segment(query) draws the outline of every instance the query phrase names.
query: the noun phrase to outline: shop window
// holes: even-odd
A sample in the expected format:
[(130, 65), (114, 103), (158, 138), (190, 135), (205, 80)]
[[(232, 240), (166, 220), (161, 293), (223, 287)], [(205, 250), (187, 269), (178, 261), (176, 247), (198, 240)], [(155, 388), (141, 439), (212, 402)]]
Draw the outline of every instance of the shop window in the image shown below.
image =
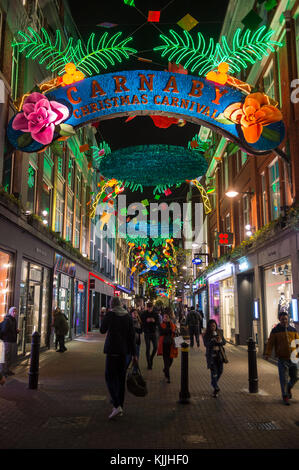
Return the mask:
[(273, 220), (278, 218), (280, 214), (280, 188), (279, 171), (279, 167), (278, 158), (269, 168), (270, 195), (271, 220), (272, 219)]
[(32, 334), (37, 330), (41, 335), (41, 347), (47, 346), (47, 340), (49, 333), (49, 323), (50, 291), (49, 287), (50, 283), (50, 270), (24, 260), (22, 264), (20, 296), (19, 320), (18, 327), (20, 331), (18, 342), (18, 350), (21, 355), (31, 350)]
[(0, 322), (4, 321), (4, 317), (8, 312), (10, 306), (9, 301), (10, 303), (10, 287), (12, 268), (12, 259), (10, 255), (4, 252), (0, 251)]
[(264, 172), (261, 176), (262, 197), (262, 213), (263, 211), (262, 217), (263, 221), (263, 225), (266, 225), (268, 222), (268, 206), (267, 197), (266, 182), (266, 178)]
[(283, 311), (288, 313), (290, 318), (292, 318), (291, 300), (292, 300), (293, 289), (292, 274), (292, 267), (291, 262), (288, 258), (286, 261), (274, 265), (269, 268), (265, 269), (264, 276), (265, 284), (264, 288), (265, 292), (265, 298), (267, 323), (267, 334), (269, 335), (272, 329), (279, 321), (278, 314)]
[(273, 61), (272, 61), (263, 78), (263, 81), (264, 93), (274, 100), (275, 100), (275, 91), (274, 72), (274, 65)]

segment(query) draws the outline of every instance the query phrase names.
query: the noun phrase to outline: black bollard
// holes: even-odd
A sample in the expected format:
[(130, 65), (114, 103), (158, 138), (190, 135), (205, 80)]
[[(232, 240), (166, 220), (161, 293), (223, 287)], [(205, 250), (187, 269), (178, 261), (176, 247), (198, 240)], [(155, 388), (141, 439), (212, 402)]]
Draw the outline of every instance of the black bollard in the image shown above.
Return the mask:
[(247, 342), (248, 346), (248, 363), (249, 389), (249, 393), (258, 393), (258, 378), (257, 365), (256, 348), (255, 346), (256, 344), (253, 338), (249, 338)]
[(189, 347), (188, 343), (184, 342), (181, 345), (181, 390), (179, 396), (179, 403), (184, 404), (189, 404), (190, 392), (189, 394), (188, 385), (188, 359)]
[(39, 364), (40, 341), (40, 335), (38, 332), (34, 332), (32, 336), (31, 351), (30, 365), (29, 378), (29, 389), (38, 389)]

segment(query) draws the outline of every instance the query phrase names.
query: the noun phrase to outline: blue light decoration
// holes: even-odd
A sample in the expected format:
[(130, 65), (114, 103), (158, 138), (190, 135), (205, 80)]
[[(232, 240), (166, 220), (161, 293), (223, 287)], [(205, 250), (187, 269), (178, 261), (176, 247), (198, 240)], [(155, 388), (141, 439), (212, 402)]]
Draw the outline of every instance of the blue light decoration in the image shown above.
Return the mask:
[[(278, 147), (284, 138), (285, 130), (282, 120), (265, 127), (267, 132), (262, 134), (257, 142), (250, 144), (245, 140), (242, 130), (241, 125), (233, 122), (224, 116), (225, 110), (233, 104), (243, 104), (247, 96), (246, 92), (229, 84), (221, 85), (197, 76), (153, 70), (132, 70), (98, 75), (86, 78), (71, 85), (50, 90), (44, 94), (48, 99), (62, 103), (69, 109), (69, 117), (62, 123), (76, 129), (91, 122), (116, 117), (134, 115), (161, 115), (179, 118), (207, 127), (220, 134), (242, 147), (248, 153), (254, 155), (263, 155)], [(28, 145), (25, 138), (21, 148), (17, 139), (23, 135), (22, 131), (14, 130), (12, 126), (13, 118), (9, 124), (7, 134), (13, 147), (24, 152), (37, 152), (45, 147), (34, 139)], [(60, 137), (58, 128), (54, 135), (53, 141)]]

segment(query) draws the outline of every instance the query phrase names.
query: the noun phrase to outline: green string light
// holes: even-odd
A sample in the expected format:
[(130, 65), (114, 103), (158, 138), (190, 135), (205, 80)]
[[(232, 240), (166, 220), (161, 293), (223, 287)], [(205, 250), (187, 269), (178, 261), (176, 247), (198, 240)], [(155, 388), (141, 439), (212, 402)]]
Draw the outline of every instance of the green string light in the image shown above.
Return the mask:
[(254, 33), (248, 28), (242, 36), (241, 29), (238, 29), (234, 35), (232, 42), (232, 47), (229, 46), (226, 37), (222, 35), (221, 42), (215, 44), (213, 38), (210, 39), (208, 45), (199, 31), (196, 46), (190, 32), (184, 31), (184, 36), (182, 37), (173, 30), (170, 30), (171, 37), (160, 35), (165, 44), (154, 48), (154, 51), (162, 51), (161, 55), (168, 58), (168, 62), (174, 60), (177, 64), (181, 64), (186, 69), (190, 68), (191, 73), (197, 70), (199, 75), (204, 75), (208, 72), (217, 68), (220, 63), (225, 62), (229, 64), (229, 69), (230, 73), (240, 72), (242, 68), (247, 68), (248, 63), (254, 64), (257, 60), (261, 60), (263, 56), (269, 55), (268, 51), (275, 52), (274, 46), (282, 47), (283, 43), (271, 40), (274, 30), (266, 31), (266, 26), (262, 26)]
[(26, 57), (34, 60), (38, 60), (40, 64), (47, 64), (46, 69), (61, 75), (64, 71), (65, 65), (71, 62), (75, 64), (78, 70), (89, 76), (99, 73), (101, 67), (106, 70), (109, 64), (113, 66), (124, 58), (128, 59), (131, 54), (136, 54), (136, 50), (127, 46), (127, 43), (131, 41), (133, 37), (129, 37), (119, 42), (118, 40), (122, 32), (115, 33), (109, 40), (107, 32), (103, 34), (97, 44), (95, 42), (95, 33), (91, 34), (88, 40), (86, 49), (80, 38), (74, 46), (74, 38), (69, 38), (66, 48), (63, 48), (61, 32), (57, 29), (55, 44), (51, 39), (45, 28), (41, 28), (41, 34), (39, 34), (30, 27), (28, 27), (28, 33), (18, 32), (20, 39), (11, 44), (13, 48), (17, 48), (20, 53), (24, 53)]

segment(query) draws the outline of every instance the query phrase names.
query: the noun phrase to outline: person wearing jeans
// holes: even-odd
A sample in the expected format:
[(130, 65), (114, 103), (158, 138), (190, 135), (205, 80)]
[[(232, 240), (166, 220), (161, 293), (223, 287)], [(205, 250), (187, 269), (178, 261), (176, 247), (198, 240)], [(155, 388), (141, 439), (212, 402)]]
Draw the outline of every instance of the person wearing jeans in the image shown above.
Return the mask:
[(12, 364), (16, 357), (17, 343), (17, 337), (19, 330), (17, 327), (17, 322), (16, 318), (17, 314), (17, 307), (11, 307), (7, 315), (5, 316), (2, 328), (2, 340), (4, 343), (4, 362), (0, 366), (1, 370), (0, 371), (4, 377), (14, 375), (14, 373), (11, 369)]
[[(142, 324), (142, 328), (144, 332), (144, 336), (146, 348), (146, 354), (148, 369), (151, 370), (153, 365), (153, 359), (157, 351), (157, 330), (160, 324), (159, 317), (157, 313), (153, 311), (153, 304), (150, 302), (147, 303), (147, 308), (141, 316)], [(152, 352), (150, 350), (151, 342), (153, 347)]]
[(290, 326), (289, 323), (288, 313), (282, 311), (279, 315), (279, 323), (272, 329), (266, 346), (265, 357), (266, 361), (271, 356), (273, 347), (275, 351), (275, 355), (278, 359), (278, 368), (282, 397), (284, 404), (288, 406), (290, 405), (289, 401), (292, 397), (291, 391), (298, 379), (297, 364), (291, 360), (291, 353), (296, 350), (296, 345), (294, 340), (299, 340), (299, 335), (296, 329)]
[(105, 315), (101, 324), (100, 331), (103, 334), (107, 333), (104, 348), (104, 352), (106, 355), (106, 363), (105, 376), (106, 384), (110, 394), (113, 408), (109, 418), (110, 419), (123, 415), (123, 411), (125, 392), (125, 384), (127, 365), (127, 356), (132, 355), (134, 365), (138, 360), (136, 353), (135, 333), (133, 325), (133, 320), (127, 311), (121, 307), (119, 297), (113, 297), (111, 301), (111, 310)]
[(226, 345), (226, 340), (222, 336), (220, 332), (217, 327), (217, 324), (215, 320), (212, 319), (208, 321), (206, 332), (203, 338), (206, 349), (207, 366), (210, 370), (211, 374), (211, 384), (214, 390), (213, 397), (216, 398), (220, 390), (218, 382), (223, 372), (223, 361), (220, 352), (220, 347)]
[(168, 383), (170, 383), (170, 368), (173, 362), (173, 359), (178, 356), (178, 350), (174, 344), (174, 340), (176, 328), (175, 324), (170, 320), (170, 316), (168, 313), (164, 313), (162, 322), (160, 326), (160, 334), (158, 350), (158, 354), (163, 356), (164, 367), (163, 371)]

